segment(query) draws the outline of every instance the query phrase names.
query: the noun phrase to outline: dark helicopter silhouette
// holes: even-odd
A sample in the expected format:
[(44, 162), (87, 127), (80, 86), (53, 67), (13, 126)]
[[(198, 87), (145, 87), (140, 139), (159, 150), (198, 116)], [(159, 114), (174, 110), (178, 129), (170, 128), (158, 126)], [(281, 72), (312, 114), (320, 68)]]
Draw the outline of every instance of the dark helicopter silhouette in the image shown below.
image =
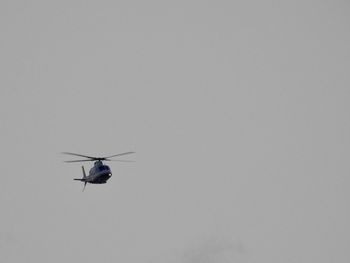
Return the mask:
[(88, 177), (86, 175), (84, 167), (85, 166), (82, 166), (83, 178), (79, 179), (73, 179), (79, 181), (84, 182), (84, 185), (83, 192), (85, 188), (87, 183), (94, 184), (105, 184), (112, 175), (112, 173), (110, 167), (102, 163), (104, 162), (101, 161), (109, 161), (128, 162), (132, 162), (134, 161), (124, 160), (114, 160), (109, 158), (121, 156), (134, 153), (135, 152), (127, 152), (109, 156), (105, 157), (95, 157), (89, 156), (73, 153), (67, 152), (63, 152), (63, 154), (71, 155), (76, 156), (87, 158), (87, 159), (82, 160), (78, 160), (64, 161), (68, 163), (79, 162), (94, 161), (94, 166), (90, 169)]

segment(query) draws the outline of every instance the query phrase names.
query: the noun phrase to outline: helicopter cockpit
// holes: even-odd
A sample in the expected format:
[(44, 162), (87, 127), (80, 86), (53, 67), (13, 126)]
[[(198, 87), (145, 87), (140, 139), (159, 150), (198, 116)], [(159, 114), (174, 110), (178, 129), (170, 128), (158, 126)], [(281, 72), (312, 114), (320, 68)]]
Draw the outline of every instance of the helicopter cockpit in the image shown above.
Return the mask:
[(109, 167), (110, 166), (104, 165), (102, 161), (98, 160), (96, 161), (95, 161), (94, 165), (91, 169), (89, 173), (89, 174), (102, 173), (111, 173), (111, 171)]

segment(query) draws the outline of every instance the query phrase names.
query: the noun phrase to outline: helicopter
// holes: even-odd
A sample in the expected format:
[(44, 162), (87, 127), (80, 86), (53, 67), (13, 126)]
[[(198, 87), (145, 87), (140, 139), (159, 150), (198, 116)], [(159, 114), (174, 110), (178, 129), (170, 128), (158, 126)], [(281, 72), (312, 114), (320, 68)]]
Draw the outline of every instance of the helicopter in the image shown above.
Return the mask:
[(72, 179), (79, 181), (84, 182), (84, 186), (82, 191), (84, 191), (87, 183), (94, 184), (105, 184), (109, 180), (112, 175), (112, 173), (110, 167), (104, 164), (103, 165), (103, 161), (107, 161), (128, 162), (132, 162), (134, 161), (124, 160), (114, 160), (109, 158), (116, 157), (134, 153), (135, 152), (126, 152), (105, 157), (96, 157), (79, 154), (68, 152), (62, 152), (62, 154), (77, 156), (86, 158), (87, 159), (79, 160), (74, 160), (66, 161), (64, 162), (70, 163), (79, 162), (94, 161), (94, 165), (93, 166), (89, 171), (89, 175), (87, 176), (85, 172), (84, 166), (82, 166), (83, 178), (78, 178)]

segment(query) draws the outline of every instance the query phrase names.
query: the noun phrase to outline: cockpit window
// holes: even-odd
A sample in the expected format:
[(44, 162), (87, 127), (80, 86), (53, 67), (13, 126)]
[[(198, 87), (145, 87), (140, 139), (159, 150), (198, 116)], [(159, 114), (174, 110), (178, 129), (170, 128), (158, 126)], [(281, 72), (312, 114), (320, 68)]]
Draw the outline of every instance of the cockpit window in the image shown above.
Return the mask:
[(104, 166), (100, 166), (99, 169), (101, 171), (103, 171), (108, 170), (108, 166), (102, 165)]

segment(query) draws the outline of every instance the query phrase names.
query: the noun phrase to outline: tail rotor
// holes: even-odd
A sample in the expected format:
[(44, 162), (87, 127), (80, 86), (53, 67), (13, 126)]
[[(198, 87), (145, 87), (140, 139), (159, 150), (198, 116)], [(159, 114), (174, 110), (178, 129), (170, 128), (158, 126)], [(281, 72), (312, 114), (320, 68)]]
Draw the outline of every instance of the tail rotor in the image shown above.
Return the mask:
[(84, 186), (82, 191), (84, 191), (87, 183), (86, 178), (87, 178), (86, 175), (85, 170), (83, 165), (82, 167), (83, 176), (84, 182)]
[(84, 191), (87, 183), (87, 177), (85, 171), (84, 166), (82, 166), (83, 178), (79, 179), (75, 178), (77, 179), (73, 179), (79, 181), (84, 182), (84, 186), (82, 191)]

